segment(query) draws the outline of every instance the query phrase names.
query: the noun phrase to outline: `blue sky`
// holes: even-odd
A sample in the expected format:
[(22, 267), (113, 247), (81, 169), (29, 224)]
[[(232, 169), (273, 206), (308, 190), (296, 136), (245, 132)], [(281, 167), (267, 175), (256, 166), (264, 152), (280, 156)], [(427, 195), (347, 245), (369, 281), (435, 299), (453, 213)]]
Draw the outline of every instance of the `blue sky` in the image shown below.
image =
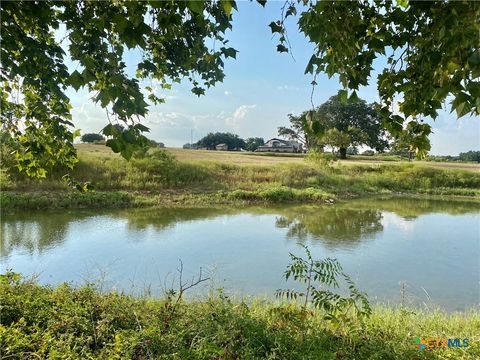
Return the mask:
[[(266, 139), (276, 136), (277, 127), (288, 125), (287, 113), (297, 114), (311, 107), (310, 95), (312, 76), (303, 74), (305, 67), (312, 53), (313, 47), (298, 31), (294, 19), (290, 19), (289, 34), (295, 60), (288, 54), (280, 54), (276, 52), (277, 39), (273, 37), (267, 24), (279, 18), (282, 2), (268, 2), (265, 8), (255, 3), (238, 1), (238, 12), (233, 13), (233, 30), (227, 34), (231, 46), (238, 50), (237, 60), (229, 59), (225, 64), (225, 81), (211, 89), (207, 90), (206, 95), (199, 98), (192, 94), (188, 83), (174, 84), (171, 90), (164, 93), (167, 103), (150, 107), (150, 112), (143, 122), (151, 129), (149, 137), (162, 142), (171, 147), (179, 147), (190, 140), (192, 131), (194, 142), (209, 132), (224, 131), (234, 132), (244, 138), (258, 136)], [(455, 115), (443, 110), (435, 122), (431, 121), (434, 133), (430, 137), (432, 145), (432, 154), (457, 154), (463, 151), (480, 149), (480, 122), (478, 117), (467, 117), (457, 120)], [(67, 93), (71, 98), (73, 108), (72, 113), (75, 124), (83, 133), (100, 131), (107, 121), (105, 111), (91, 101), (87, 91), (72, 92)], [(340, 89), (337, 79), (322, 75), (317, 77), (317, 86), (312, 100), (317, 107)], [(371, 85), (359, 90), (359, 96), (369, 102), (378, 100), (374, 78)], [(133, 67), (138, 56), (134, 53), (127, 55), (126, 64)], [(378, 60), (374, 69), (381, 71), (384, 60)]]

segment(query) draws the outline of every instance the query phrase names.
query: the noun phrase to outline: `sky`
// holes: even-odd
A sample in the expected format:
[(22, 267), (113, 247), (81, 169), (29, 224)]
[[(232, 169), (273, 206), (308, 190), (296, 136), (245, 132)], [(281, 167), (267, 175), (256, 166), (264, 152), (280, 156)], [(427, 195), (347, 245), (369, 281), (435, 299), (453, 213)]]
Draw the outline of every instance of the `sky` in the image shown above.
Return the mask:
[[(312, 76), (303, 74), (314, 46), (299, 32), (294, 18), (289, 20), (288, 33), (292, 48), (292, 55), (276, 52), (277, 38), (273, 37), (267, 24), (280, 18), (282, 2), (267, 2), (265, 9), (255, 2), (237, 1), (238, 12), (233, 11), (233, 29), (226, 34), (230, 45), (238, 51), (236, 59), (227, 59), (224, 70), (226, 75), (224, 82), (207, 90), (205, 96), (198, 97), (191, 92), (190, 83), (175, 84), (163, 93), (167, 103), (149, 107), (149, 113), (142, 122), (150, 128), (149, 138), (162, 142), (168, 147), (180, 147), (192, 138), (194, 142), (210, 132), (233, 132), (243, 138), (252, 137), (262, 137), (266, 140), (276, 136), (278, 126), (288, 126), (288, 113), (298, 114), (311, 108)], [(434, 155), (456, 155), (460, 152), (480, 149), (480, 122), (478, 117), (466, 116), (457, 120), (455, 114), (450, 112), (448, 103), (436, 120), (426, 119), (433, 127), (433, 133), (430, 137), (432, 148), (430, 153)], [(84, 133), (100, 131), (107, 123), (105, 111), (98, 105), (94, 104), (86, 90), (68, 90), (73, 107), (72, 112), (74, 123)], [(340, 87), (337, 78), (328, 79), (327, 75), (319, 75), (312, 100), (316, 107), (339, 91)], [(359, 90), (358, 95), (368, 102), (379, 101), (374, 73), (370, 85)], [(133, 70), (139, 57), (134, 51), (126, 55), (127, 66)], [(386, 61), (381, 59), (374, 63), (375, 72), (381, 71)]]

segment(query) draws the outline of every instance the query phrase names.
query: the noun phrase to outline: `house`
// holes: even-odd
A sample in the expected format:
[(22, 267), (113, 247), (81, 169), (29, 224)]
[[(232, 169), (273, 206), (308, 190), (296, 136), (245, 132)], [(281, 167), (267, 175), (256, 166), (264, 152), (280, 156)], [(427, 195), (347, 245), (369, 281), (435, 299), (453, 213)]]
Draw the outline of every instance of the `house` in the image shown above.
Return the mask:
[(294, 153), (303, 152), (302, 144), (298, 143), (299, 142), (285, 140), (276, 138), (269, 139), (264, 145), (258, 147), (255, 151), (258, 152), (283, 152)]
[(224, 143), (220, 143), (222, 144), (217, 144), (215, 147), (216, 151), (217, 150), (227, 151), (228, 149), (228, 145)]

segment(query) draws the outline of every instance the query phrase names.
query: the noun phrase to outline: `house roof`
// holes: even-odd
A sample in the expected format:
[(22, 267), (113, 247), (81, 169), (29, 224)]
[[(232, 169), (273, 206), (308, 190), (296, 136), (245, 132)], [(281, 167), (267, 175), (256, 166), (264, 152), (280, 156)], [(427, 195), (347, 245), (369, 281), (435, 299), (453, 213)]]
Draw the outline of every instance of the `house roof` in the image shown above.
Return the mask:
[(271, 138), (265, 142), (265, 144), (271, 141), (278, 141), (288, 146), (300, 146), (301, 144), (295, 141), (290, 141), (282, 139), (276, 138)]

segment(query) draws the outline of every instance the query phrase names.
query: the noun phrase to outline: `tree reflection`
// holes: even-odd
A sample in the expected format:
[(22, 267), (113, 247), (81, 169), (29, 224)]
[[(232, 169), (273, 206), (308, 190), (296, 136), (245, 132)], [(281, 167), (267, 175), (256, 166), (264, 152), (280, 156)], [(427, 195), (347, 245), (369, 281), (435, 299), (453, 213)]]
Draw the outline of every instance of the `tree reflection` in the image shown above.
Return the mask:
[[(354, 247), (367, 239), (373, 239), (376, 234), (383, 231), (382, 216), (384, 212), (392, 213), (408, 221), (423, 215), (433, 213), (446, 213), (453, 215), (480, 212), (480, 205), (475, 202), (450, 201), (404, 198), (372, 199), (354, 200), (329, 206), (308, 205), (303, 206), (296, 205), (267, 207), (263, 206), (239, 208), (227, 207), (177, 207), (146, 209), (108, 210), (104, 211), (94, 210), (74, 210), (59, 212), (29, 212), (10, 215), (3, 215), (1, 221), (0, 258), (8, 257), (13, 251), (25, 251), (30, 254), (41, 253), (52, 247), (61, 246), (67, 237), (71, 224), (98, 218), (100, 222), (90, 224), (90, 229), (102, 227), (102, 221), (124, 221), (127, 226), (126, 230), (139, 231), (152, 228), (156, 231), (161, 231), (179, 224), (192, 221), (210, 220), (222, 216), (232, 216), (240, 214), (275, 215), (275, 226), (286, 230), (287, 238), (303, 241), (309, 238), (315, 241), (321, 241), (324, 245), (332, 248), (339, 247)], [(252, 226), (270, 226), (256, 222)], [(83, 236), (89, 237), (88, 229)]]
[(80, 220), (88, 215), (77, 211), (73, 212), (46, 212), (40, 213), (38, 212), (4, 215), (1, 222), (0, 257), (5, 257), (15, 250), (21, 250), (26, 251), (30, 254), (37, 253), (41, 253), (49, 248), (57, 246), (64, 242), (71, 222)]
[(383, 227), (381, 223), (382, 215), (381, 211), (374, 209), (358, 210), (342, 207), (324, 207), (314, 211), (311, 209), (298, 215), (292, 214), (281, 216), (276, 219), (276, 227), (287, 229), (287, 237), (293, 239), (304, 241), (308, 238), (319, 241), (330, 247), (343, 246), (356, 246), (362, 239), (371, 238), (377, 233), (382, 231)]

